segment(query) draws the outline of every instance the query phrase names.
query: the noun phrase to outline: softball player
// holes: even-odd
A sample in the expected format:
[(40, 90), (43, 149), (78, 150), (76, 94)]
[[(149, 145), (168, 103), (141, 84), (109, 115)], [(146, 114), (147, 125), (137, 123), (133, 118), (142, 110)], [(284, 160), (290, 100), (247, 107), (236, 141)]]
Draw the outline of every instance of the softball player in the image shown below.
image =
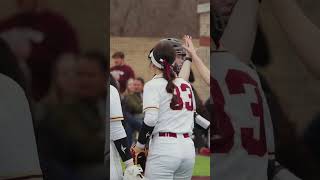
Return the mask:
[(181, 78), (177, 78), (172, 68), (175, 58), (176, 53), (170, 43), (161, 40), (149, 54), (150, 66), (155, 75), (152, 80), (146, 83), (144, 88), (143, 103), (143, 107), (145, 114), (143, 125), (140, 131), (138, 141), (133, 150), (136, 154), (143, 150), (148, 139), (151, 138), (149, 145), (149, 153), (147, 159), (145, 173), (145, 177), (149, 179), (159, 179), (164, 180), (181, 179), (186, 180), (191, 179), (195, 160), (195, 151), (194, 144), (191, 137), (194, 125), (194, 120), (195, 102), (191, 86), (188, 82)]
[(19, 179), (24, 180), (28, 179), (33, 180), (38, 180), (43, 179), (42, 171), (41, 171), (38, 154), (31, 113), (27, 99), (23, 89), (14, 81), (7, 76), (0, 74), (0, 121), (0, 148), (1, 146), (0, 155), (0, 180)]
[[(114, 86), (110, 85), (110, 141), (110, 179), (113, 180), (122, 180), (122, 179), (126, 180), (133, 179), (137, 180), (139, 179), (143, 179), (142, 173), (142, 169), (133, 164), (133, 160), (130, 153), (130, 147), (128, 147), (128, 143), (127, 136), (125, 132), (124, 128), (121, 122), (124, 118), (123, 117), (121, 105), (120, 98), (118, 91)], [(121, 164), (121, 160), (126, 164), (126, 170), (123, 178), (123, 173)]]

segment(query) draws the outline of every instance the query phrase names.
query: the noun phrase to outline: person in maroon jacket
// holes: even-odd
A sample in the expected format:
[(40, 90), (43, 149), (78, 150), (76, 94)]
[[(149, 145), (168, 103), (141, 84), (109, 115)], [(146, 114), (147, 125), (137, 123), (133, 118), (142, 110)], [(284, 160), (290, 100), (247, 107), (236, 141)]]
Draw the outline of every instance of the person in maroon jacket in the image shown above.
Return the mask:
[(114, 64), (114, 66), (110, 68), (111, 73), (115, 79), (119, 82), (120, 86), (120, 93), (122, 93), (124, 92), (126, 88), (127, 82), (130, 78), (135, 78), (135, 76), (134, 72), (130, 66), (126, 64), (125, 63), (125, 56), (123, 52), (120, 51), (113, 53), (112, 57)]
[(61, 15), (45, 7), (45, 1), (35, 0), (16, 0), (17, 13), (7, 19), (0, 22), (0, 33), (5, 39), (9, 39), (11, 48), (21, 63), (25, 64), (31, 76), (32, 88), (32, 97), (37, 101), (41, 99), (47, 92), (49, 87), (50, 81), (51, 68), (57, 58), (63, 54), (68, 53), (78, 53), (79, 49), (78, 39), (74, 30), (70, 23)]

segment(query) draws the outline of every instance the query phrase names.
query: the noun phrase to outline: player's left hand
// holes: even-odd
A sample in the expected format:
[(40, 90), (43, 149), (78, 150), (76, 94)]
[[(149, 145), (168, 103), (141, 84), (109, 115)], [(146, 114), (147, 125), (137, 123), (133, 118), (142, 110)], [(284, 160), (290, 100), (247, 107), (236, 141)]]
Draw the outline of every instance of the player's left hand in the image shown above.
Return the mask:
[(133, 156), (133, 161), (135, 165), (140, 165), (144, 171), (145, 168), (146, 162), (146, 161), (148, 153), (148, 150), (145, 148), (140, 148), (135, 145), (133, 145), (130, 150), (131, 152), (132, 158)]
[(132, 155), (136, 155), (140, 153), (145, 151), (145, 149), (142, 149), (138, 147), (135, 145), (134, 144), (131, 148)]
[(192, 41), (192, 37), (188, 35), (186, 35), (183, 37), (184, 43), (182, 46), (186, 49), (186, 50), (191, 57), (195, 55), (196, 55), (196, 50), (194, 46)]
[(123, 180), (146, 180), (146, 178), (144, 178), (143, 173), (143, 172), (142, 168), (136, 165), (131, 165), (127, 167), (124, 173), (124, 175)]

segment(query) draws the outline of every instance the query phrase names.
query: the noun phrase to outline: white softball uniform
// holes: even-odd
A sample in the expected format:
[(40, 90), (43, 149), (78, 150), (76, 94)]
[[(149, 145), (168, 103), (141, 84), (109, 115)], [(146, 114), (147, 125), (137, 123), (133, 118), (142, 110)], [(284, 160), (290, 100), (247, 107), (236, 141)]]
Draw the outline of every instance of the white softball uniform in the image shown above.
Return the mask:
[(116, 88), (110, 85), (110, 180), (122, 180), (123, 174), (123, 172), (121, 164), (121, 159), (113, 141), (113, 140), (120, 139), (126, 136), (125, 131), (121, 123), (121, 120), (124, 120), (123, 116), (120, 98), (118, 91)]
[(0, 74), (0, 149), (0, 180), (11, 179), (42, 179), (42, 173), (40, 167), (32, 119), (28, 102), (23, 90), (16, 82), (4, 75)]
[(170, 106), (172, 95), (166, 92), (167, 81), (161, 75), (157, 75), (150, 81), (145, 84), (143, 98), (143, 107), (144, 111), (153, 111), (158, 116), (154, 122), (144, 122), (148, 125), (154, 126), (149, 145), (149, 152), (146, 164), (145, 175), (146, 179), (163, 180), (181, 179), (186, 180), (191, 179), (195, 160), (195, 150), (193, 141), (190, 137), (192, 133), (194, 125), (194, 120), (195, 102), (193, 92), (190, 84), (181, 78), (176, 78), (174, 81), (176, 88), (174, 93), (178, 96), (179, 104), (176, 108), (176, 110), (171, 109)]
[(214, 127), (213, 149), (212, 162), (211, 166), (212, 170), (211, 174), (213, 179), (230, 180), (267, 180), (267, 175), (268, 159), (274, 152), (274, 141), (272, 123), (268, 106), (264, 93), (261, 86), (259, 78), (255, 70), (244, 64), (232, 54), (225, 52), (217, 52), (211, 54), (212, 71), (211, 84), (211, 91), (214, 103), (215, 122)]

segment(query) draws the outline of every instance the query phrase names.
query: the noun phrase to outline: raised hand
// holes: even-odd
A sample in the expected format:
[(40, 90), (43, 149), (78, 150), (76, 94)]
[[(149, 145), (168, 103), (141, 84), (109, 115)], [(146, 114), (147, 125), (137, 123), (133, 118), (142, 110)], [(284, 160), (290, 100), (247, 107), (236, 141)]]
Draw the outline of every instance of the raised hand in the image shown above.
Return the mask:
[(193, 44), (192, 39), (192, 37), (188, 35), (184, 35), (183, 39), (184, 43), (182, 46), (185, 48), (189, 55), (189, 56), (193, 57), (192, 56), (196, 55), (196, 51)]

